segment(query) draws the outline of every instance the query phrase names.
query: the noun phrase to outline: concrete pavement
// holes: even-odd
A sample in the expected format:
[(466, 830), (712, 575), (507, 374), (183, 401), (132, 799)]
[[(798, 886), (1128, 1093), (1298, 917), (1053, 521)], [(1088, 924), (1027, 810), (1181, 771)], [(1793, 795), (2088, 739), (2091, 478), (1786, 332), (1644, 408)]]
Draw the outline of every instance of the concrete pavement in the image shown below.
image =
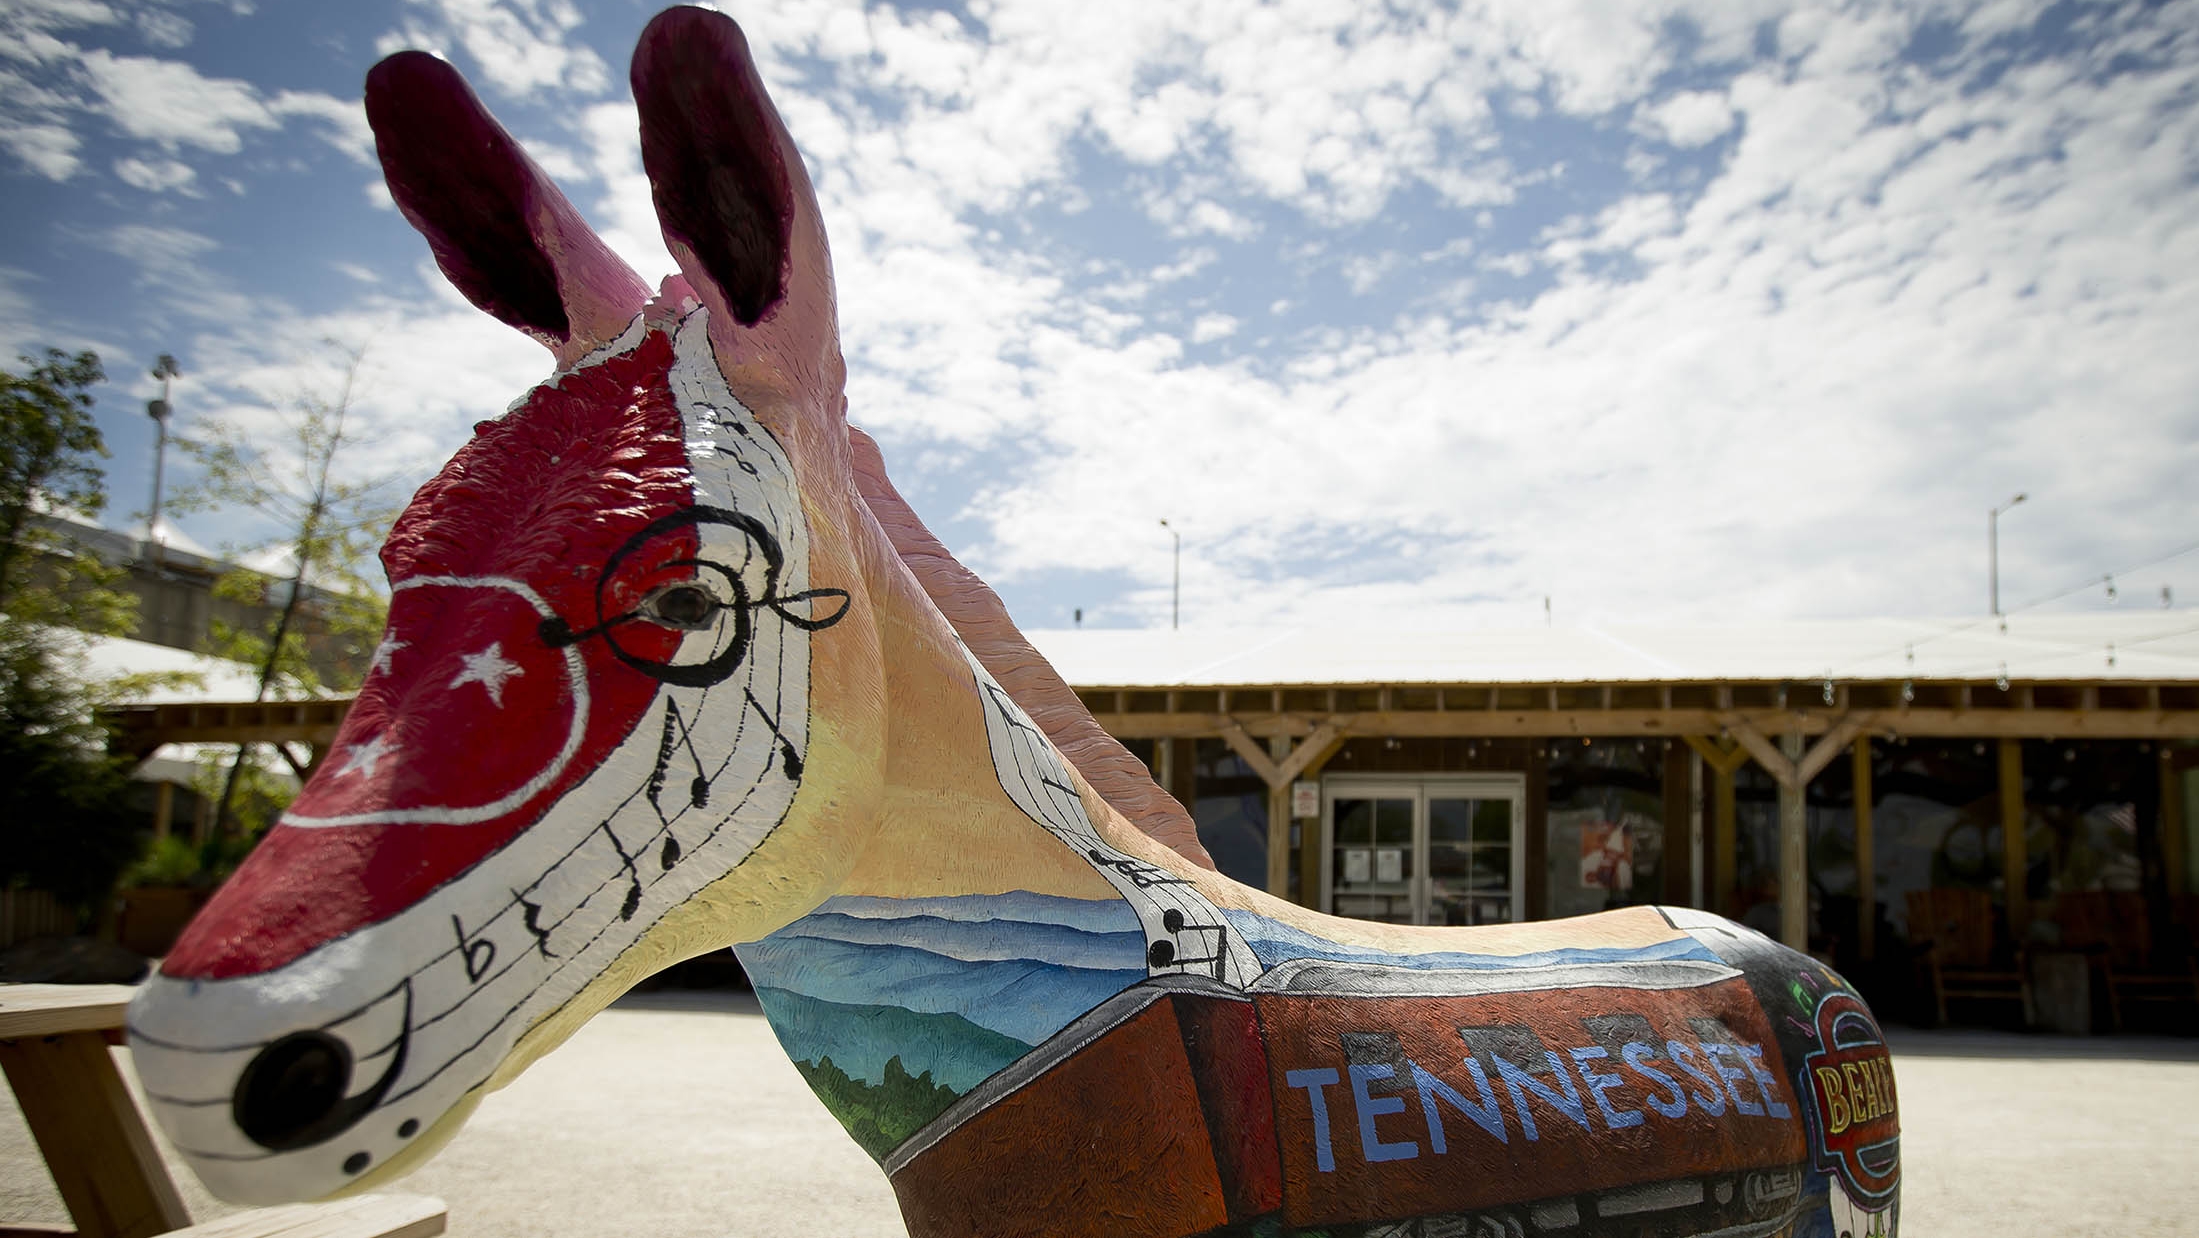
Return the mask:
[[(746, 994), (679, 993), (630, 996), (503, 1092), (493, 1095), (440, 1158), (393, 1189), (440, 1195), (449, 1203), (455, 1238), (552, 1238), (634, 1233), (671, 1236), (899, 1238), (904, 1232), (884, 1178), (811, 1097)], [(2112, 1234), (2122, 1238), (2199, 1234), (2199, 1042), (2128, 1037), (2079, 1040), (1994, 1033), (1896, 1031), (1893, 1039), (1904, 1129), (1904, 1232), (1914, 1238), (2000, 1238), (2014, 1234)], [(0, 1224), (67, 1220), (10, 1099), (0, 1109)], [(204, 1220), (227, 1210), (177, 1170), (194, 1215)]]

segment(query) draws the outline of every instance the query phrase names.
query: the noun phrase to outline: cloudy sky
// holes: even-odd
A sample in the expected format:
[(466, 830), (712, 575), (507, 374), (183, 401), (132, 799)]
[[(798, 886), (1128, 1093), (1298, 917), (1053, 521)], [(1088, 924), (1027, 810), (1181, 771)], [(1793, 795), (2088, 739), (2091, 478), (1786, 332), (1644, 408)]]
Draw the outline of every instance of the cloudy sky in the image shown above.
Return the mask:
[[(724, 6), (741, 20), (818, 186), (838, 268), (853, 409), (922, 515), (1034, 627), (1168, 623), (1172, 526), (1181, 532), (1185, 624), (1525, 624), (1640, 620), (1971, 615), (1986, 608), (1986, 510), (2022, 490), (2030, 501), (2002, 518), (2002, 597), (2011, 607), (2126, 569), (2117, 590), (2078, 588), (2052, 609), (2199, 603), (2199, 4), (1497, 0), (1458, 4), (974, 1), (966, 9), (746, 0)], [(332, 389), (331, 341), (367, 351), (360, 405), (375, 431), (351, 467), (424, 481), (470, 430), (547, 372), (547, 354), (452, 294), (381, 188), (358, 94), (377, 56), (415, 46), (449, 57), (614, 246), (650, 279), (669, 271), (639, 166), (626, 59), (654, 4), (615, 0), (0, 0), (0, 347), (96, 347), (116, 378), (101, 400), (118, 515), (145, 506), (152, 452), (145, 368), (161, 350), (181, 359), (178, 416), (259, 423), (301, 391)], [(249, 538), (243, 521), (209, 515), (185, 526), (209, 545)]]

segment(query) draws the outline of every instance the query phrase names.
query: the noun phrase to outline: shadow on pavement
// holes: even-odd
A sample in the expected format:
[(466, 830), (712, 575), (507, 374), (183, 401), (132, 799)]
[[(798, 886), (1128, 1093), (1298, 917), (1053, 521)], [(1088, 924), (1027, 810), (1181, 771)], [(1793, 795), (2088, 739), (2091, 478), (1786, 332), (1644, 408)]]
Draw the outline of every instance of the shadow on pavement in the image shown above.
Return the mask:
[(1896, 1056), (1995, 1059), (2057, 1059), (2139, 1061), (2169, 1063), (2199, 1063), (2199, 1039), (2140, 1035), (2065, 1036), (2039, 1033), (1960, 1029), (1921, 1029), (1886, 1026), (1886, 1040)]

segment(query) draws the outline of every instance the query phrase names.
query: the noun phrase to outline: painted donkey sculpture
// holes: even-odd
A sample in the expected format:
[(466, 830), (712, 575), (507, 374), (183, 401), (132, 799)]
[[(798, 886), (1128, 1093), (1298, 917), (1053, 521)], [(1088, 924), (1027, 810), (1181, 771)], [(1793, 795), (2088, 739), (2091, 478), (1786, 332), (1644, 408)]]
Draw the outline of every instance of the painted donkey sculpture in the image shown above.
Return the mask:
[(464, 295), (551, 348), (559, 370), (477, 434), (407, 508), (382, 552), (392, 587), (389, 631), (328, 759), (256, 852), (192, 925), (131, 1009), (131, 1047), (158, 1119), (210, 1188), (241, 1202), (319, 1196), (398, 1175), (448, 1139), (476, 1103), (641, 978), (679, 959), (734, 943), (779, 1038), (824, 1103), (889, 1174), (912, 1234), (1864, 1235), (1894, 1231), (1899, 1146), (1888, 1055), (1871, 1014), (1837, 975), (1755, 933), (1699, 912), (1643, 907), (1552, 923), (1430, 930), (1338, 920), (1283, 903), (1213, 873), (1190, 825), (1018, 635), (994, 596), (947, 555), (892, 491), (870, 441), (847, 426), (830, 261), (810, 183), (731, 21), (677, 8), (649, 24), (632, 64), (644, 163), (677, 274), (652, 297), (440, 60), (404, 52), (373, 69), (366, 100), (392, 196)]

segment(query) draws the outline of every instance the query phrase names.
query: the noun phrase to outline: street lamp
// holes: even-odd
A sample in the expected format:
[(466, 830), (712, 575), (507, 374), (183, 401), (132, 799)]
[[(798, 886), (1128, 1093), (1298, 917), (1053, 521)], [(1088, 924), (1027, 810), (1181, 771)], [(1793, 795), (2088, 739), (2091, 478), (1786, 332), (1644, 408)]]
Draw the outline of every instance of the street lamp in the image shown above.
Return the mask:
[(1174, 550), (1172, 566), (1172, 598), (1171, 627), (1174, 631), (1180, 625), (1180, 573), (1181, 535), (1170, 525), (1168, 520), (1162, 518), (1159, 522), (1161, 527), (1169, 529), (1174, 540)]
[(1998, 596), (1997, 535), (1997, 522), (2000, 514), (2026, 501), (2027, 494), (2020, 492), (2004, 503), (1989, 510), (1989, 587), (1991, 614), (1997, 617), (2002, 614)]
[(156, 453), (151, 502), (147, 527), (147, 540), (152, 543), (156, 566), (164, 557), (158, 526), (161, 517), (164, 463), (168, 425), (172, 412), (172, 380), (181, 374), (173, 355), (163, 353), (159, 356), (150, 374), (163, 383), (161, 398), (147, 402), (147, 413), (156, 422)]

